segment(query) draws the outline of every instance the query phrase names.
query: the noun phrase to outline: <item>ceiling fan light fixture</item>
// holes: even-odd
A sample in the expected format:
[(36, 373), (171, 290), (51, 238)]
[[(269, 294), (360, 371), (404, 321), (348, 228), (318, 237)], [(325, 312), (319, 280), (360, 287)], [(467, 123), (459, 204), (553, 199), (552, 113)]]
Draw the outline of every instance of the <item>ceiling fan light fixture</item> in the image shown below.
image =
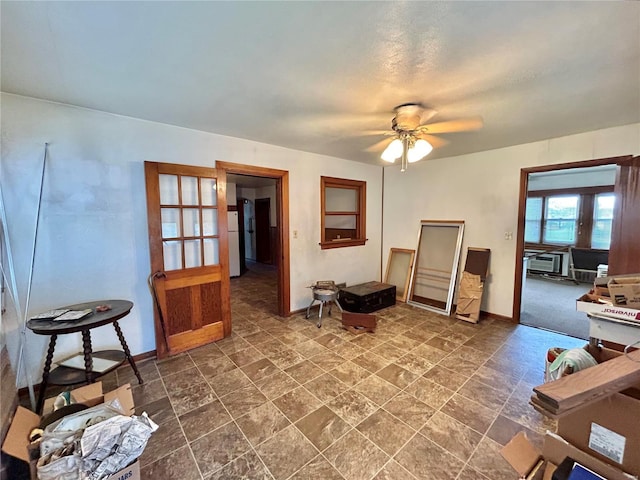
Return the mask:
[(387, 162), (392, 163), (402, 155), (403, 149), (403, 145), (401, 139), (394, 139), (386, 148), (381, 155), (381, 159)]
[(410, 148), (408, 152), (407, 159), (409, 163), (413, 163), (419, 161), (430, 153), (433, 149), (432, 145), (424, 139), (418, 139), (414, 144), (412, 148)]

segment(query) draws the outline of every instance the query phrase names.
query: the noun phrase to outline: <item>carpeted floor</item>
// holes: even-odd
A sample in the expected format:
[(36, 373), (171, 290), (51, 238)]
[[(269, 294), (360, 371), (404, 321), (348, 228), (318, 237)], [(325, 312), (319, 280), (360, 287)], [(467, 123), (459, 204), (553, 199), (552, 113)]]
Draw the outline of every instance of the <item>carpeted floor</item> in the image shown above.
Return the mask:
[(589, 335), (589, 322), (585, 313), (576, 311), (576, 299), (589, 290), (590, 285), (582, 283), (578, 285), (570, 281), (538, 278), (529, 276), (524, 283), (521, 308), (521, 323), (583, 339), (587, 339)]

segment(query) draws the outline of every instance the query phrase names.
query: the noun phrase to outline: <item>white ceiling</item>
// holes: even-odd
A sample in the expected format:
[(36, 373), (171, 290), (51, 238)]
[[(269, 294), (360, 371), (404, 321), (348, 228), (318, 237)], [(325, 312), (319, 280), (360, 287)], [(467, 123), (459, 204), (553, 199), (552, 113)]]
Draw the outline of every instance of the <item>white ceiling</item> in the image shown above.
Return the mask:
[(394, 105), (418, 101), (439, 112), (433, 122), (480, 115), (486, 126), (478, 132), (443, 134), (452, 143), (431, 153), (430, 159), (513, 145), (640, 121), (640, 2), (484, 2), (55, 2), (1, 2), (1, 86), (3, 91), (307, 151), (380, 165), (377, 155), (362, 150), (384, 137), (358, 137), (352, 132), (389, 128)]

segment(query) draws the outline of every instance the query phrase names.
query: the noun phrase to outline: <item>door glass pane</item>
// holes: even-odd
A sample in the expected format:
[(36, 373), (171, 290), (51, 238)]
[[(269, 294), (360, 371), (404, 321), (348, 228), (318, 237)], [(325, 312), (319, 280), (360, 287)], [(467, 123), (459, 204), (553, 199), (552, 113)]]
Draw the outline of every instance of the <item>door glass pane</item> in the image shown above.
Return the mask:
[(541, 224), (542, 214), (542, 197), (534, 197), (530, 198), (527, 198), (526, 202), (525, 223), (525, 242), (539, 243), (540, 241)]
[(327, 187), (325, 190), (325, 212), (356, 212), (358, 209), (358, 192), (356, 189)]
[(216, 179), (208, 178), (200, 178), (201, 186), (201, 198), (202, 196), (201, 204), (204, 206), (217, 206), (217, 186)]
[(218, 213), (217, 209), (202, 209), (203, 235), (217, 235), (218, 233), (217, 213)]
[(219, 239), (215, 238), (214, 239), (206, 238), (204, 241), (204, 251), (205, 265), (219, 265)]
[(182, 205), (198, 205), (198, 185), (196, 177), (190, 177), (184, 176), (181, 177), (182, 199)]
[(179, 214), (180, 210), (173, 208), (161, 208), (162, 232), (162, 238), (175, 238), (181, 236), (180, 229), (180, 221)]
[(179, 204), (178, 195), (178, 179), (176, 175), (159, 174), (160, 203), (164, 205), (175, 205)]
[(557, 244), (575, 244), (576, 238), (576, 231), (579, 203), (579, 195), (567, 195), (565, 196), (553, 196), (547, 198), (544, 234), (544, 243)]
[(200, 240), (185, 240), (184, 244), (185, 250), (185, 268), (190, 268), (197, 267), (201, 266), (201, 257)]
[(592, 236), (592, 242), (591, 247), (598, 249), (610, 249), (611, 233), (615, 200), (615, 194), (611, 193), (599, 194), (595, 195), (594, 214)]
[(200, 228), (199, 209), (188, 208), (190, 209), (183, 209), (183, 216), (184, 236), (189, 237), (200, 236)]
[(164, 270), (167, 271), (174, 270), (178, 270), (182, 268), (181, 241), (163, 241)]

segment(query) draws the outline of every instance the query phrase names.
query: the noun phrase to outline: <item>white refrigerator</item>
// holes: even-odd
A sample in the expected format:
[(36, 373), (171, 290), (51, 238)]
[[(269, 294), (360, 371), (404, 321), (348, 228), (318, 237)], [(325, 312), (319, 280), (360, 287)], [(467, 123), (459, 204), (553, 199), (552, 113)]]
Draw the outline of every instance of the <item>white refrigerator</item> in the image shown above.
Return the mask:
[(228, 211), (228, 238), (229, 260), (229, 271), (232, 278), (240, 275), (240, 259), (239, 236), (238, 211)]

